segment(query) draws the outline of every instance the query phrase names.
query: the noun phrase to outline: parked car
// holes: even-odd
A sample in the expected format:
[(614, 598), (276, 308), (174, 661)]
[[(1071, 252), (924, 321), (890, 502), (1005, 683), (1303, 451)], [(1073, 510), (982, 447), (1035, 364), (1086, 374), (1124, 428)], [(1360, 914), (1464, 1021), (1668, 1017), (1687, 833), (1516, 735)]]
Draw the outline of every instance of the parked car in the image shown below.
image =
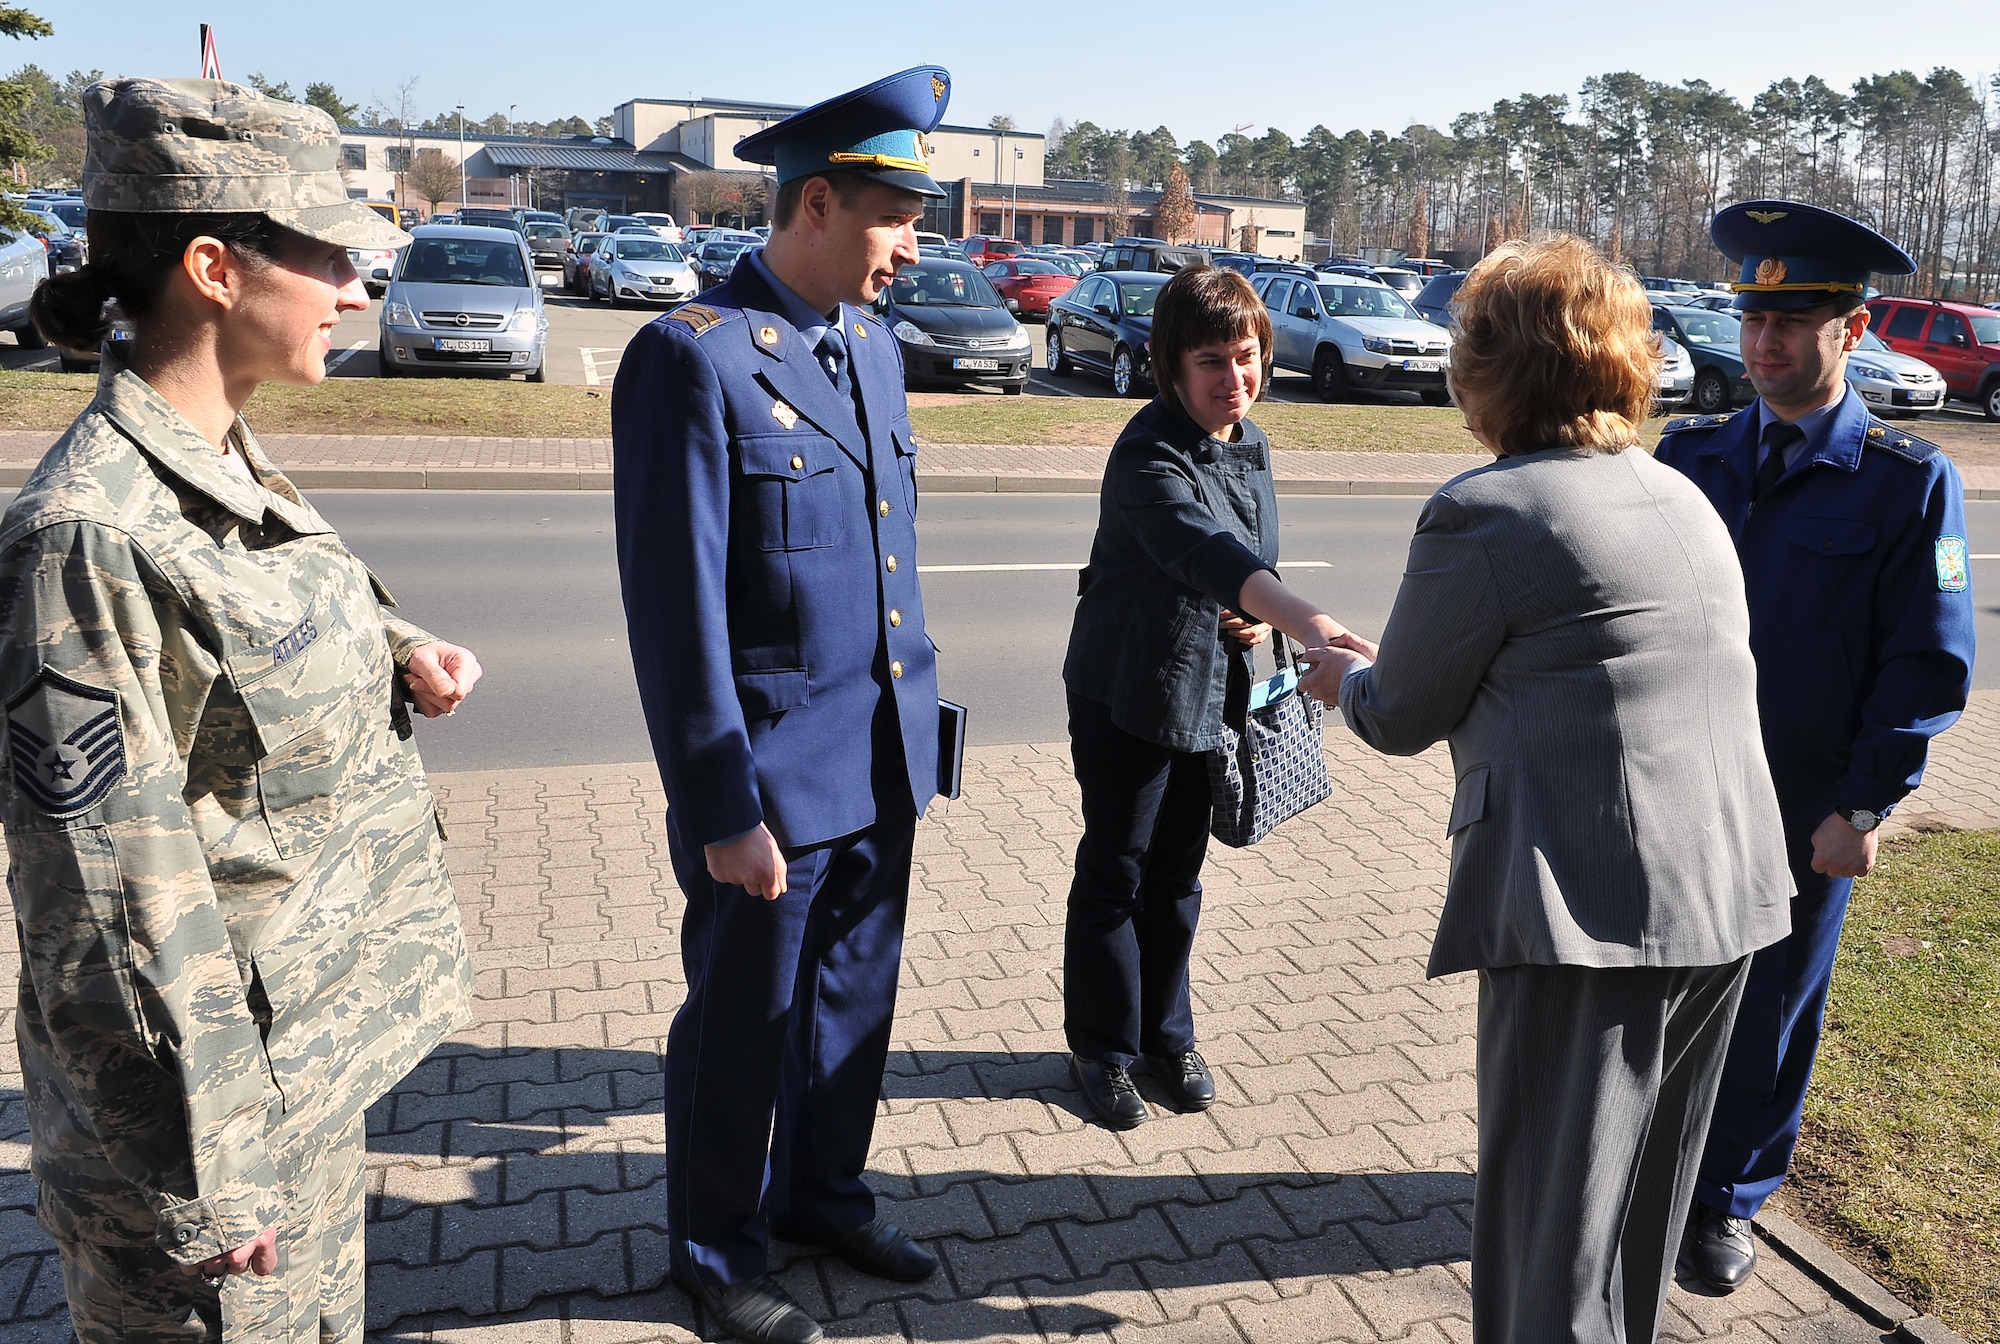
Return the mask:
[(565, 253), (563, 262), (564, 288), (572, 294), (589, 295), (588, 268), (591, 257), (603, 240), (611, 235), (601, 232), (592, 231), (574, 235)]
[(930, 246), (944, 247), (949, 245), (949, 241), (945, 235), (939, 233), (917, 230), (914, 231), (915, 239), (919, 247)]
[(1217, 250), (1210, 253), (1210, 265), (1236, 270), (1247, 277), (1255, 274), (1259, 258), (1254, 254), (1235, 251), (1225, 251)]
[(1693, 409), (1704, 415), (1720, 414), (1755, 397), (1755, 391), (1748, 379), (1740, 346), (1742, 324), (1734, 314), (1656, 302), (1652, 306), (1654, 330), (1684, 346), (1696, 366), (1691, 398)]
[(1073, 287), (1079, 278), (1052, 260), (1027, 257), (1018, 257), (994, 262), (981, 269), (1010, 309), (1025, 317), (1031, 315), (1047, 316), (1050, 302)]
[(1407, 300), (1412, 300), (1426, 287), (1427, 281), (1420, 272), (1401, 267), (1376, 267), (1373, 271), (1373, 276), (1393, 289)]
[(82, 233), (86, 228), (87, 209), (81, 197), (46, 197), (30, 201), (28, 208), (41, 212), (54, 215), (73, 231)]
[(961, 247), (967, 261), (973, 265), (982, 267), (996, 261), (1019, 255), (1025, 250), (1023, 244), (1015, 240), (986, 235), (972, 235), (963, 240)]
[(744, 252), (757, 244), (755, 239), (720, 237), (711, 235), (696, 248), (689, 258), (697, 274), (700, 289), (706, 290), (722, 283), (730, 277), (738, 260)]
[(643, 222), (636, 215), (622, 214), (607, 215), (601, 227), (603, 231), (615, 233), (621, 229), (630, 226), (636, 226), (645, 227)]
[(565, 213), (563, 221), (574, 233), (599, 232), (609, 232), (603, 226), (609, 212), (599, 207), (573, 207)]
[(1931, 362), (1944, 379), (1949, 396), (1979, 403), (1988, 420), (2000, 420), (2000, 313), (1970, 304), (1921, 299), (1884, 297), (1868, 301), (1870, 327), (1891, 350)]
[(683, 241), (682, 231), (671, 214), (660, 212), (635, 212), (634, 218), (648, 225), (668, 241), (677, 244)]
[(561, 225), (565, 223), (562, 215), (551, 211), (528, 209), (519, 211), (519, 219), (523, 226), (534, 223), (552, 223)]
[[(1703, 293), (1690, 298), (1684, 306), (1712, 311), (1735, 312), (1735, 294), (1725, 293)], [(1662, 299), (1666, 296), (1655, 296)]]
[(1414, 271), (1427, 279), (1442, 274), (1450, 273), (1460, 269), (1451, 263), (1437, 258), (1406, 258), (1397, 264), (1402, 268)]
[(917, 262), (904, 265), (876, 302), (875, 309), (894, 334), (903, 357), (907, 387), (953, 384), (999, 385), (1008, 394), (1021, 394), (1031, 371), (1031, 348), (1028, 334), (980, 270), (969, 263), (926, 256)]
[(382, 297), (393, 275), (399, 249), (383, 248), (348, 248), (348, 257), (371, 297)]
[(1210, 249), (1185, 245), (1171, 244), (1161, 239), (1141, 237), (1121, 237), (1108, 246), (1099, 260), (1099, 270), (1171, 272), (1189, 265), (1208, 264), (1211, 256)]
[(678, 304), (692, 298), (703, 288), (693, 266), (688, 262), (677, 245), (654, 235), (614, 234), (603, 239), (595, 253), (589, 274), (594, 299), (600, 291), (614, 309), (629, 302)]
[(380, 372), (386, 377), (425, 372), (462, 372), (500, 375), (522, 372), (531, 383), (545, 380), (547, 324), (541, 287), (535, 277), (525, 238), (512, 229), (459, 225), (428, 225), (415, 229), (382, 303), (378, 344)]
[(524, 226), (523, 231), (534, 265), (538, 268), (556, 269), (562, 267), (570, 236), (568, 229), (561, 222), (529, 221)]
[(1662, 349), (1662, 361), (1656, 384), (1654, 407), (1656, 413), (1685, 405), (1691, 394), (1695, 371), (1692, 360), (1682, 345), (1663, 334), (1660, 338)]
[(453, 212), (439, 212), (433, 214), (427, 222), (434, 225), (442, 225), (453, 224), (457, 222), (457, 214)]
[(73, 230), (57, 215), (31, 206), (29, 211), (39, 221), (34, 230), (48, 254), (50, 274), (61, 274), (80, 269), (87, 261), (87, 246), (85, 236)]
[(31, 232), (0, 229), (0, 329), (13, 331), (17, 344), (26, 349), (42, 349), (48, 344), (28, 316), (29, 302), (36, 289), (49, 274), (49, 254), (38, 236)]
[(1047, 364), (1052, 376), (1067, 377), (1082, 369), (1107, 375), (1119, 397), (1140, 396), (1153, 387), (1150, 342), (1155, 304), (1168, 276), (1156, 271), (1098, 271), (1050, 305), (1045, 341)]
[(1452, 323), (1449, 305), (1467, 275), (1464, 270), (1435, 275), (1411, 301), (1418, 314), (1435, 325), (1449, 327)]
[(1310, 374), (1315, 392), (1326, 401), (1338, 400), (1355, 391), (1415, 391), (1427, 405), (1446, 405), (1450, 399), (1446, 383), (1452, 338), (1449, 333), (1424, 320), (1395, 290), (1375, 279), (1325, 274), (1307, 278), (1273, 273), (1252, 281), (1268, 310), (1273, 328), (1274, 362), (1278, 367)]
[(1947, 391), (1946, 381), (1936, 368), (1922, 360), (1892, 350), (1872, 331), (1864, 332), (1859, 347), (1848, 356), (1846, 380), (1873, 412), (1884, 418), (1912, 418), (1943, 407)]
[(1640, 276), (1641, 282), (1644, 288), (1649, 291), (1699, 293), (1703, 288), (1692, 281), (1683, 279), (1653, 276)]
[(454, 222), (462, 225), (505, 228), (519, 233), (523, 229), (519, 210), (482, 207), (466, 207), (458, 211)]

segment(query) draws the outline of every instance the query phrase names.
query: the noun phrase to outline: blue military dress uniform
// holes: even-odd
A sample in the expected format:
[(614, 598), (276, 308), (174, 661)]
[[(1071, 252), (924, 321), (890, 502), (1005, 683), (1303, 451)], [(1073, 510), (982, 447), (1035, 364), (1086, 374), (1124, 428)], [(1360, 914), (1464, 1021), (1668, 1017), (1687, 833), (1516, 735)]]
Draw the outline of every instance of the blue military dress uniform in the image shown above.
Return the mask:
[[(769, 1226), (821, 1240), (872, 1221), (875, 1199), (862, 1180), (893, 1019), (915, 821), (936, 791), (939, 720), (936, 668), (917, 579), (915, 453), (897, 344), (870, 312), (843, 305), (832, 315), (815, 315), (757, 260), (715, 290), (642, 328), (623, 354), (613, 393), (615, 495), (621, 576), (638, 687), (667, 791), (670, 856), (687, 900), (680, 945), (689, 988), (666, 1049), (667, 1213), (675, 1275), (710, 1287), (745, 1283), (763, 1274)], [(708, 876), (703, 846), (734, 839), (764, 823), (789, 860), (789, 893), (768, 902)]]
[[(1748, 596), (1762, 731), (1783, 815), (1789, 861), (1797, 888), (1789, 938), (1756, 954), (1729, 1051), (1696, 1193), (1703, 1205), (1738, 1218), (1752, 1217), (1783, 1180), (1795, 1145), (1852, 880), (1813, 872), (1812, 833), (1838, 809), (1886, 814), (1920, 783), (1930, 739), (1955, 722), (1968, 699), (1974, 655), (1974, 611), (1969, 583), (1962, 485), (1954, 465), (1935, 445), (1875, 418), (1849, 389), (1779, 477), (1755, 491), (1766, 412), (1761, 401), (1739, 413), (1670, 422), (1656, 455), (1691, 478), (1715, 506), (1737, 544)], [(1798, 307), (1825, 301), (1843, 270), (1803, 258), (1728, 247), (1726, 221), (1718, 219), (1717, 241), (1745, 261), (1745, 290), (1753, 306)], [(1801, 207), (1755, 201), (1735, 211), (1772, 216), (1773, 224)]]

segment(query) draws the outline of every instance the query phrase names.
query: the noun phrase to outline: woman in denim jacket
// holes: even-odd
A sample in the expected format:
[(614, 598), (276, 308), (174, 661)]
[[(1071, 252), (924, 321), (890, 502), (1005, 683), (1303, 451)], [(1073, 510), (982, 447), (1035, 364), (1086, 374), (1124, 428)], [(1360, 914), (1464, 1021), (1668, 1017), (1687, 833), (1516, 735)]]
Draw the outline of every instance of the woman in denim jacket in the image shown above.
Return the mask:
[(1269, 380), (1273, 333), (1264, 306), (1240, 273), (1193, 266), (1177, 273), (1159, 292), (1151, 344), (1158, 395), (1131, 420), (1113, 448), (1102, 485), (1099, 525), (1085, 570), (1064, 670), (1073, 754), (1085, 818), (1068, 905), (1064, 963), (1065, 1027), (1074, 1075), (1092, 1111), (1112, 1129), (1130, 1129), (1148, 1118), (1130, 1072), (1142, 1056), (1179, 1109), (1202, 1110), (1215, 1100), (1213, 1080), (1195, 1045), (1188, 976), (1212, 806), (1205, 754), (1220, 744), (1228, 670), (1276, 627), (1308, 647), (1326, 645), (1343, 627), (1277, 580), (1278, 521), (1267, 439), (1246, 416)]

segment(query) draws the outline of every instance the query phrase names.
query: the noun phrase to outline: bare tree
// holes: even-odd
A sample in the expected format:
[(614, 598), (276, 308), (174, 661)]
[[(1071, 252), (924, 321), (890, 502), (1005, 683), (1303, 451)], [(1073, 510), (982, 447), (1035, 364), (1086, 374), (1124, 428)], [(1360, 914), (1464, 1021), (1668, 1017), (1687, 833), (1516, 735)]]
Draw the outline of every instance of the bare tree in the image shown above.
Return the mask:
[(1193, 242), (1197, 219), (1196, 206), (1187, 174), (1180, 163), (1175, 162), (1170, 169), (1165, 189), (1157, 207), (1157, 217), (1162, 237), (1169, 243)]
[(1107, 164), (1105, 202), (1108, 232), (1112, 239), (1126, 234), (1130, 226), (1132, 212), (1128, 180), (1132, 164), (1132, 157), (1128, 144), (1122, 139), (1111, 150)]
[(687, 223), (699, 223), (704, 215), (712, 222), (726, 215), (746, 220), (762, 211), (768, 199), (769, 181), (760, 175), (736, 174), (713, 171), (700, 171), (687, 174), (680, 179), (680, 197), (692, 217)]
[(369, 110), (380, 124), (396, 131), (399, 137), (398, 152), (388, 156), (396, 178), (396, 199), (399, 206), (409, 204), (404, 198), (408, 166), (413, 158), (412, 131), (419, 118), (415, 97), (419, 77), (413, 75), (403, 79), (386, 99), (379, 93), (371, 96)]
[(442, 202), (455, 198), (460, 186), (461, 176), (459, 164), (438, 149), (426, 147), (413, 155), (403, 176), (405, 186), (426, 201), (434, 213)]

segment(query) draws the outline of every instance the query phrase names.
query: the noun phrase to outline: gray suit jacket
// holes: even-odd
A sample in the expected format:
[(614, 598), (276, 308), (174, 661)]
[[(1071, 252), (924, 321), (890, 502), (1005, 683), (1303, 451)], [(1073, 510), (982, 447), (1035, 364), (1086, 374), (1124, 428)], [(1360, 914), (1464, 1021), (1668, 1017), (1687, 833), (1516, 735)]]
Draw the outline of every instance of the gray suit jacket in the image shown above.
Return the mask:
[(1456, 775), (1449, 887), (1429, 974), (1524, 964), (1567, 964), (1598, 967), (1724, 965), (1788, 934), (1791, 882), (1778, 807), (1761, 743), (1743, 578), (1729, 536), (1710, 504), (1686, 478), (1637, 449), (1615, 455), (1556, 449), (1503, 460), (1450, 481), (1425, 506), (1376, 665), (1350, 673), (1342, 686), (1343, 714), (1358, 737), (1387, 754), (1414, 754), (1448, 737)]

